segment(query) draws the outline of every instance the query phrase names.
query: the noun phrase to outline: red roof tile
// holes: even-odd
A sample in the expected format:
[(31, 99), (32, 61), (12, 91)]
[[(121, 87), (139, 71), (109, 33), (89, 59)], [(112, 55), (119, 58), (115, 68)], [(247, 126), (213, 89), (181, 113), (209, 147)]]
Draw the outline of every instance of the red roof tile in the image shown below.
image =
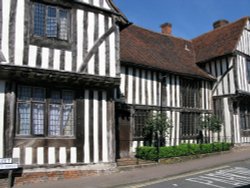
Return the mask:
[(121, 61), (126, 63), (130, 63), (159, 69), (169, 72), (191, 76), (196, 77), (211, 79), (211, 77), (197, 66), (195, 62), (195, 55), (192, 43), (188, 40), (186, 40), (169, 35), (165, 35), (147, 30), (134, 25), (131, 25), (121, 31)]
[(237, 21), (226, 25), (211, 31), (200, 36), (192, 40), (194, 47), (196, 55), (196, 61), (198, 62), (202, 62), (218, 57), (230, 54), (234, 52), (247, 21), (249, 19), (248, 17), (244, 17)]

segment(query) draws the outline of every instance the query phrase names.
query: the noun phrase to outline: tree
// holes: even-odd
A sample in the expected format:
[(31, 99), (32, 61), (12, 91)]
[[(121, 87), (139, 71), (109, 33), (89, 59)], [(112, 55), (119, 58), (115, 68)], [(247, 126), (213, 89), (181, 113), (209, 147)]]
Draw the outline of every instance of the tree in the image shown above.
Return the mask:
[[(212, 132), (213, 133), (220, 133), (221, 132), (222, 122), (217, 116), (213, 114), (211, 114), (202, 116), (201, 115), (200, 124), (201, 129), (205, 129), (205, 133), (206, 135), (206, 130), (208, 130)], [(219, 134), (218, 135), (218, 140), (220, 140)], [(204, 136), (207, 137), (207, 135)]]
[(160, 142), (160, 146), (164, 146), (165, 145), (165, 141), (166, 133), (168, 133), (169, 129), (171, 126), (171, 121), (167, 118), (165, 114), (157, 113), (149, 117), (146, 122), (146, 126), (144, 128), (144, 135), (145, 145), (151, 146), (154, 145), (156, 146), (158, 141)]

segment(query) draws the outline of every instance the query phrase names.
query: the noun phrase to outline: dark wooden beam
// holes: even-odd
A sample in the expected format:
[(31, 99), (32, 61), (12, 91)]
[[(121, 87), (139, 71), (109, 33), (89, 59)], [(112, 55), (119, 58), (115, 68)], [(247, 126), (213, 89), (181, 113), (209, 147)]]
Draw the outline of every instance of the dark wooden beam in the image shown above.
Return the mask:
[(0, 65), (0, 78), (3, 79), (9, 79), (14, 81), (23, 82), (31, 82), (35, 83), (39, 81), (40, 83), (43, 82), (44, 84), (48, 83), (58, 85), (56, 84), (63, 85), (68, 85), (74, 87), (82, 87), (84, 86), (97, 87), (101, 89), (104, 88), (114, 88), (120, 85), (120, 78), (109, 77), (105, 76), (92, 75), (80, 73), (72, 72), (61, 71), (41, 69), (37, 68), (26, 67), (22, 67), (13, 65)]

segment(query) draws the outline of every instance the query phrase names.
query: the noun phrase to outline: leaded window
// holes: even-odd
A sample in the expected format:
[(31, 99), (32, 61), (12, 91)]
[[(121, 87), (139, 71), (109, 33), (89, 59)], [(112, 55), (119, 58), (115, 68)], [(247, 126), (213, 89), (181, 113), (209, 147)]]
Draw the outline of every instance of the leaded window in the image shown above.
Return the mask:
[(44, 133), (44, 124), (45, 96), (45, 90), (42, 88), (34, 87), (34, 88), (26, 86), (20, 86), (18, 89), (17, 110), (17, 114), (18, 134), (23, 135), (43, 135)]
[(249, 83), (250, 81), (250, 60), (248, 59), (246, 64), (247, 68), (247, 77)]
[(240, 118), (241, 130), (245, 131), (246, 130), (250, 131), (250, 102), (245, 102), (245, 104), (241, 104), (240, 107)]
[(136, 110), (135, 115), (135, 123), (134, 134), (134, 138), (143, 138), (143, 131), (146, 124), (147, 118), (148, 120), (149, 114), (150, 112), (147, 110)]
[(180, 131), (182, 139), (183, 138), (195, 138), (198, 134), (199, 123), (200, 119), (200, 115), (199, 113), (191, 112), (184, 112), (182, 113), (181, 114), (181, 127)]
[(200, 108), (201, 104), (200, 99), (201, 98), (200, 95), (201, 82), (197, 80), (181, 79), (181, 104), (183, 107)]
[[(45, 88), (25, 86), (18, 86), (17, 105), (17, 134), (25, 136), (33, 135), (50, 136), (74, 136), (74, 92), (69, 90), (46, 90)], [(48, 98), (45, 96), (49, 96)], [(45, 125), (48, 124), (48, 126)]]
[(224, 114), (224, 110), (223, 99), (221, 98), (216, 98), (218, 99), (214, 99), (213, 104), (214, 102), (214, 113), (218, 119), (219, 118), (222, 122), (223, 120)]
[(73, 128), (74, 120), (73, 122), (74, 117), (73, 104), (73, 92), (69, 91), (63, 91), (61, 92), (55, 90), (51, 92), (51, 100), (49, 110), (49, 135), (58, 136), (62, 135), (67, 136), (72, 136), (73, 134)]
[(69, 22), (69, 10), (56, 6), (47, 5), (40, 3), (34, 3), (33, 10), (33, 17), (34, 15), (33, 21), (34, 23), (33, 28), (33, 32), (35, 36), (45, 37), (50, 38), (56, 38), (62, 40), (68, 40)]

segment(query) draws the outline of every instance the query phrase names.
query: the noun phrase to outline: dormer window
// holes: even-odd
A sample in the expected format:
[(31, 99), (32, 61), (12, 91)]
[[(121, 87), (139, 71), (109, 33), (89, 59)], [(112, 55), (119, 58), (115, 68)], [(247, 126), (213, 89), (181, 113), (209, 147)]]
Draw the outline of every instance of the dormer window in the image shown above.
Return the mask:
[(34, 3), (33, 10), (33, 32), (34, 36), (51, 38), (56, 39), (67, 41), (68, 40), (69, 30), (68, 32), (69, 24), (69, 10), (60, 7), (42, 4), (40, 3)]

